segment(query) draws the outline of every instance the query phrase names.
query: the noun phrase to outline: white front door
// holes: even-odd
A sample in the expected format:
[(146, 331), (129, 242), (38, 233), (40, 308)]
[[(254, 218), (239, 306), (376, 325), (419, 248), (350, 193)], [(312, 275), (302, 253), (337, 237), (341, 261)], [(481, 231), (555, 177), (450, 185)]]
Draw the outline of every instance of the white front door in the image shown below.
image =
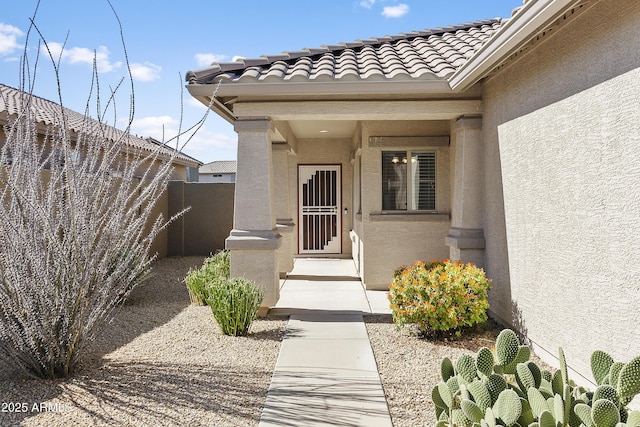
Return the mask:
[(299, 191), (298, 195), (299, 205), (299, 254), (340, 254), (342, 249), (341, 224), (341, 165), (299, 165)]

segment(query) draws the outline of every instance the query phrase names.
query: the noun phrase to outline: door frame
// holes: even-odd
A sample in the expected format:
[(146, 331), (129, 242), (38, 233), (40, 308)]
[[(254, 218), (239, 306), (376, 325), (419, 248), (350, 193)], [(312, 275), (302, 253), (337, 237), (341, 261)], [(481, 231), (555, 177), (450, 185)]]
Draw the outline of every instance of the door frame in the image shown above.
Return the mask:
[[(343, 252), (343, 221), (342, 217), (343, 195), (342, 163), (306, 163), (297, 165), (297, 205), (298, 215), (297, 248), (298, 255), (306, 256), (323, 255), (341, 255)], [(303, 252), (302, 248), (303, 244), (303, 215), (301, 190), (302, 186), (301, 177), (301, 168), (312, 167), (318, 169), (329, 168), (337, 168), (337, 185), (336, 190), (338, 194), (336, 198), (337, 206), (336, 219), (337, 217), (337, 236), (339, 247), (338, 252), (311, 251)]]

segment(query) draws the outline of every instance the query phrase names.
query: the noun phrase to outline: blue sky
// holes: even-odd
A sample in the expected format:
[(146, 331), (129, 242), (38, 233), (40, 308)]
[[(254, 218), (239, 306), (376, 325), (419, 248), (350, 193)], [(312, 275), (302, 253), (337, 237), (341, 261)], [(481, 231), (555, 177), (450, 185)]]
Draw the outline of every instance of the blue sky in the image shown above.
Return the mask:
[[(196, 123), (204, 114), (205, 108), (192, 100), (184, 88), (184, 76), (187, 71), (204, 67), (213, 61), (230, 61), (236, 56), (249, 58), (299, 49), (469, 22), (481, 19), (510, 16), (513, 9), (522, 4), (522, 0), (248, 0), (241, 2), (217, 0), (195, 2), (156, 0), (110, 0), (121, 21), (129, 62), (132, 69), (135, 105), (132, 133), (167, 140), (178, 132), (181, 115), (184, 129)], [(60, 72), (64, 105), (74, 110), (84, 113), (91, 85), (93, 57), (97, 59), (102, 108), (110, 92), (126, 74), (125, 56), (117, 20), (106, 0), (41, 0), (35, 19), (38, 29), (56, 57), (61, 57)], [(32, 70), (40, 36), (32, 30), (27, 44), (27, 32), (37, 4), (36, 0), (9, 1), (0, 9), (0, 82), (18, 88), (21, 74), (20, 59), (26, 47)], [(183, 150), (203, 162), (236, 159), (236, 137), (232, 125), (212, 114), (207, 117), (204, 125)], [(58, 100), (51, 61), (40, 55), (33, 93), (48, 99)], [(109, 109), (106, 118), (121, 129), (127, 123), (131, 85), (127, 80), (116, 94), (116, 110)], [(95, 96), (89, 103), (91, 116), (96, 115), (97, 105)]]

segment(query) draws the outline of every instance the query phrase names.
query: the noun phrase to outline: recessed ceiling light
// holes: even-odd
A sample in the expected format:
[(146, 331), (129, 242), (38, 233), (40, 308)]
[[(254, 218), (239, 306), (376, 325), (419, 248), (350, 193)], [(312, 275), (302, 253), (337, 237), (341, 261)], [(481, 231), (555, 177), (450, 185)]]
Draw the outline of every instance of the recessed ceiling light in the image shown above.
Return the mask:
[(327, 133), (330, 131), (326, 130), (321, 130), (318, 132), (323, 133)]

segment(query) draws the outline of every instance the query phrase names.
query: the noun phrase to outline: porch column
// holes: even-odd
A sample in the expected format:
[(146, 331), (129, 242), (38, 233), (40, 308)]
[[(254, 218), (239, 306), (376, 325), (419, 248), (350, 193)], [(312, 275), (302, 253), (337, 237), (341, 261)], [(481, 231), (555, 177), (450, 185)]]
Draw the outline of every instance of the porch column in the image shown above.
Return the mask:
[(453, 191), (451, 228), (445, 241), (450, 248), (450, 259), (455, 260), (460, 260), (466, 263), (470, 262), (480, 267), (484, 266), (484, 254), (485, 242), (483, 230), (483, 213), (482, 160), (483, 156), (482, 145), (482, 117), (460, 117), (452, 127), (452, 137), (454, 155), (453, 174)]
[(278, 231), (282, 237), (282, 244), (278, 250), (278, 270), (281, 276), (292, 271), (294, 260), (293, 244), (294, 240), (293, 229), (294, 231), (294, 223), (291, 213), (291, 207), (289, 167), (289, 157), (291, 150), (289, 144), (284, 143), (280, 144), (272, 144), (273, 154), (274, 192), (274, 210), (276, 218), (276, 226)]
[(236, 120), (235, 129), (238, 135), (238, 163), (235, 188), (234, 227), (226, 241), (226, 248), (230, 250), (230, 277), (242, 277), (254, 281), (265, 288), (263, 308), (273, 307), (279, 299), (279, 284), (277, 262), (277, 250), (281, 243), (281, 238), (276, 229), (275, 217), (273, 213), (273, 177), (271, 144), (272, 124), (268, 119), (253, 119), (249, 120)]

